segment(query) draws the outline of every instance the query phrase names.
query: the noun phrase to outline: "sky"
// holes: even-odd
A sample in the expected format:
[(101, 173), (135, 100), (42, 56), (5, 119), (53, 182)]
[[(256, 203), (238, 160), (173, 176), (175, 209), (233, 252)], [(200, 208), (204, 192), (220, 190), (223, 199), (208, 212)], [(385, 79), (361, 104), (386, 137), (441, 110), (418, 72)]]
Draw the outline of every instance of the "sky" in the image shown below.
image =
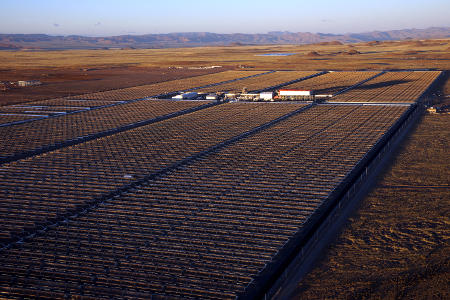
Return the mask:
[(335, 34), (415, 28), (442, 27), (450, 27), (450, 0), (378, 0), (374, 1), (360, 0), (296, 0), (249, 0), (226, 0), (222, 1), (206, 0), (44, 0), (0, 0), (0, 33), (40, 33), (54, 35), (70, 35), (107, 36), (131, 34), (135, 35), (155, 33), (186, 32), (247, 33), (264, 33), (272, 31), (311, 32), (331, 33)]

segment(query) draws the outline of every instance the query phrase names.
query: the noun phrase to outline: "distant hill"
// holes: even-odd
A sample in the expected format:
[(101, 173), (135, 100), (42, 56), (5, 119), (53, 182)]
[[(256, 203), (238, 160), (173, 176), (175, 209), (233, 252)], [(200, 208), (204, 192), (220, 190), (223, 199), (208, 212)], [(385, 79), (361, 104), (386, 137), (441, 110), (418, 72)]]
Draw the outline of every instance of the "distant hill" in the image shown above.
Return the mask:
[(90, 49), (113, 48), (160, 48), (181, 47), (243, 45), (278, 44), (302, 44), (325, 43), (354, 43), (358, 42), (400, 40), (413, 39), (450, 38), (450, 27), (434, 27), (426, 29), (410, 29), (387, 31), (378, 31), (362, 33), (353, 33), (340, 35), (334, 34), (300, 32), (296, 33), (288, 32), (271, 32), (264, 34), (221, 34), (205, 32), (179, 33), (113, 36), (109, 37), (90, 37), (73, 35), (67, 36), (53, 36), (42, 34), (0, 34), (0, 50), (31, 49), (41, 49), (45, 50), (58, 49)]

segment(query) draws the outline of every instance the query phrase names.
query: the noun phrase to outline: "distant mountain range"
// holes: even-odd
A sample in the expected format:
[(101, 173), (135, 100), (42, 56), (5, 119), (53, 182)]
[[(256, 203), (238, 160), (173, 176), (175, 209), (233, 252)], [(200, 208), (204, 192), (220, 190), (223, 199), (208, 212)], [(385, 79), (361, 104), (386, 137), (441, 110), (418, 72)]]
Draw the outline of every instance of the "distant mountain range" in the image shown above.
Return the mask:
[(0, 34), (0, 50), (40, 49), (44, 50), (63, 49), (91, 49), (114, 48), (160, 48), (183, 47), (210, 46), (247, 45), (278, 44), (310, 44), (328, 42), (357, 43), (358, 42), (400, 40), (413, 39), (450, 38), (450, 27), (434, 27), (426, 29), (410, 29), (387, 31), (378, 31), (362, 33), (338, 34), (332, 34), (301, 32), (296, 33), (288, 32), (271, 32), (264, 34), (221, 34), (205, 32), (159, 34), (133, 35), (126, 35), (106, 37), (91, 37), (74, 35), (66, 36), (53, 36), (42, 34)]

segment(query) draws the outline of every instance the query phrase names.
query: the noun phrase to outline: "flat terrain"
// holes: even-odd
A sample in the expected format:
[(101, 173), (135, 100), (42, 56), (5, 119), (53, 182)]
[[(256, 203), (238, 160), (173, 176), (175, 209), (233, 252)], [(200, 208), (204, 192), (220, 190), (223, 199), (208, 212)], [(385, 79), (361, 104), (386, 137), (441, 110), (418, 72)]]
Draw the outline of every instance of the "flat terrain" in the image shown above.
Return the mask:
[[(231, 69), (292, 70), (310, 71), (321, 70), (370, 70), (422, 68), (450, 69), (450, 40), (428, 40), (426, 41), (376, 42), (353, 44), (319, 44), (313, 45), (210, 47), (171, 49), (126, 50), (78, 50), (56, 51), (0, 51), (0, 81), (12, 81), (34, 79), (41, 80), (45, 85), (18, 89), (12, 89), (5, 92), (0, 91), (0, 105), (24, 102), (41, 99), (46, 99), (133, 86)], [(290, 56), (257, 56), (265, 53), (296, 53)], [(188, 68), (214, 66), (223, 66), (217, 69), (195, 70)]]
[[(348, 224), (334, 244), (330, 246), (321, 262), (298, 286), (297, 292), (294, 298), (301, 299), (336, 298), (341, 299), (359, 299), (363, 298), (378, 299), (449, 299), (450, 257), (450, 195), (448, 159), (448, 146), (450, 135), (450, 115), (425, 115), (398, 153), (391, 166), (380, 178), (376, 186), (363, 202), (357, 213), (349, 220)], [(448, 80), (443, 94), (450, 93), (450, 85)]]

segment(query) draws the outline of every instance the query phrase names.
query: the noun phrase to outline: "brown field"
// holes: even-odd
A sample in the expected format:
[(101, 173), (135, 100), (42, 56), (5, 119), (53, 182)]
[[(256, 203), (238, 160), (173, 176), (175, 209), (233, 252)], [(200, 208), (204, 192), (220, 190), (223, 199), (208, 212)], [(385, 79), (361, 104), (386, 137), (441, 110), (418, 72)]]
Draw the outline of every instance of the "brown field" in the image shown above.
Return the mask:
[[(360, 208), (350, 220), (336, 241), (327, 249), (323, 259), (311, 273), (299, 284), (294, 298), (301, 299), (450, 299), (450, 257), (450, 194), (448, 160), (448, 140), (450, 133), (450, 114), (426, 115), (409, 137), (386, 172), (380, 177), (376, 186), (362, 203)], [(449, 80), (443, 90), (445, 96), (450, 92)]]
[[(0, 51), (0, 81), (11, 81), (37, 79), (43, 82), (42, 86), (8, 90), (0, 94), (0, 105), (12, 104), (34, 100), (54, 98), (153, 83), (231, 69), (242, 68), (261, 70), (299, 70), (304, 71), (327, 70), (372, 70), (422, 68), (450, 69), (449, 40), (429, 40), (420, 42), (416, 41), (350, 44), (344, 45), (312, 45), (209, 47), (174, 49), (122, 50), (78, 50), (56, 51)], [(274, 52), (289, 52), (297, 54), (290, 56), (256, 56), (254, 55)], [(211, 66), (219, 65), (224, 67), (215, 69), (199, 70), (187, 69), (191, 67)], [(184, 69), (172, 69), (179, 66)]]

